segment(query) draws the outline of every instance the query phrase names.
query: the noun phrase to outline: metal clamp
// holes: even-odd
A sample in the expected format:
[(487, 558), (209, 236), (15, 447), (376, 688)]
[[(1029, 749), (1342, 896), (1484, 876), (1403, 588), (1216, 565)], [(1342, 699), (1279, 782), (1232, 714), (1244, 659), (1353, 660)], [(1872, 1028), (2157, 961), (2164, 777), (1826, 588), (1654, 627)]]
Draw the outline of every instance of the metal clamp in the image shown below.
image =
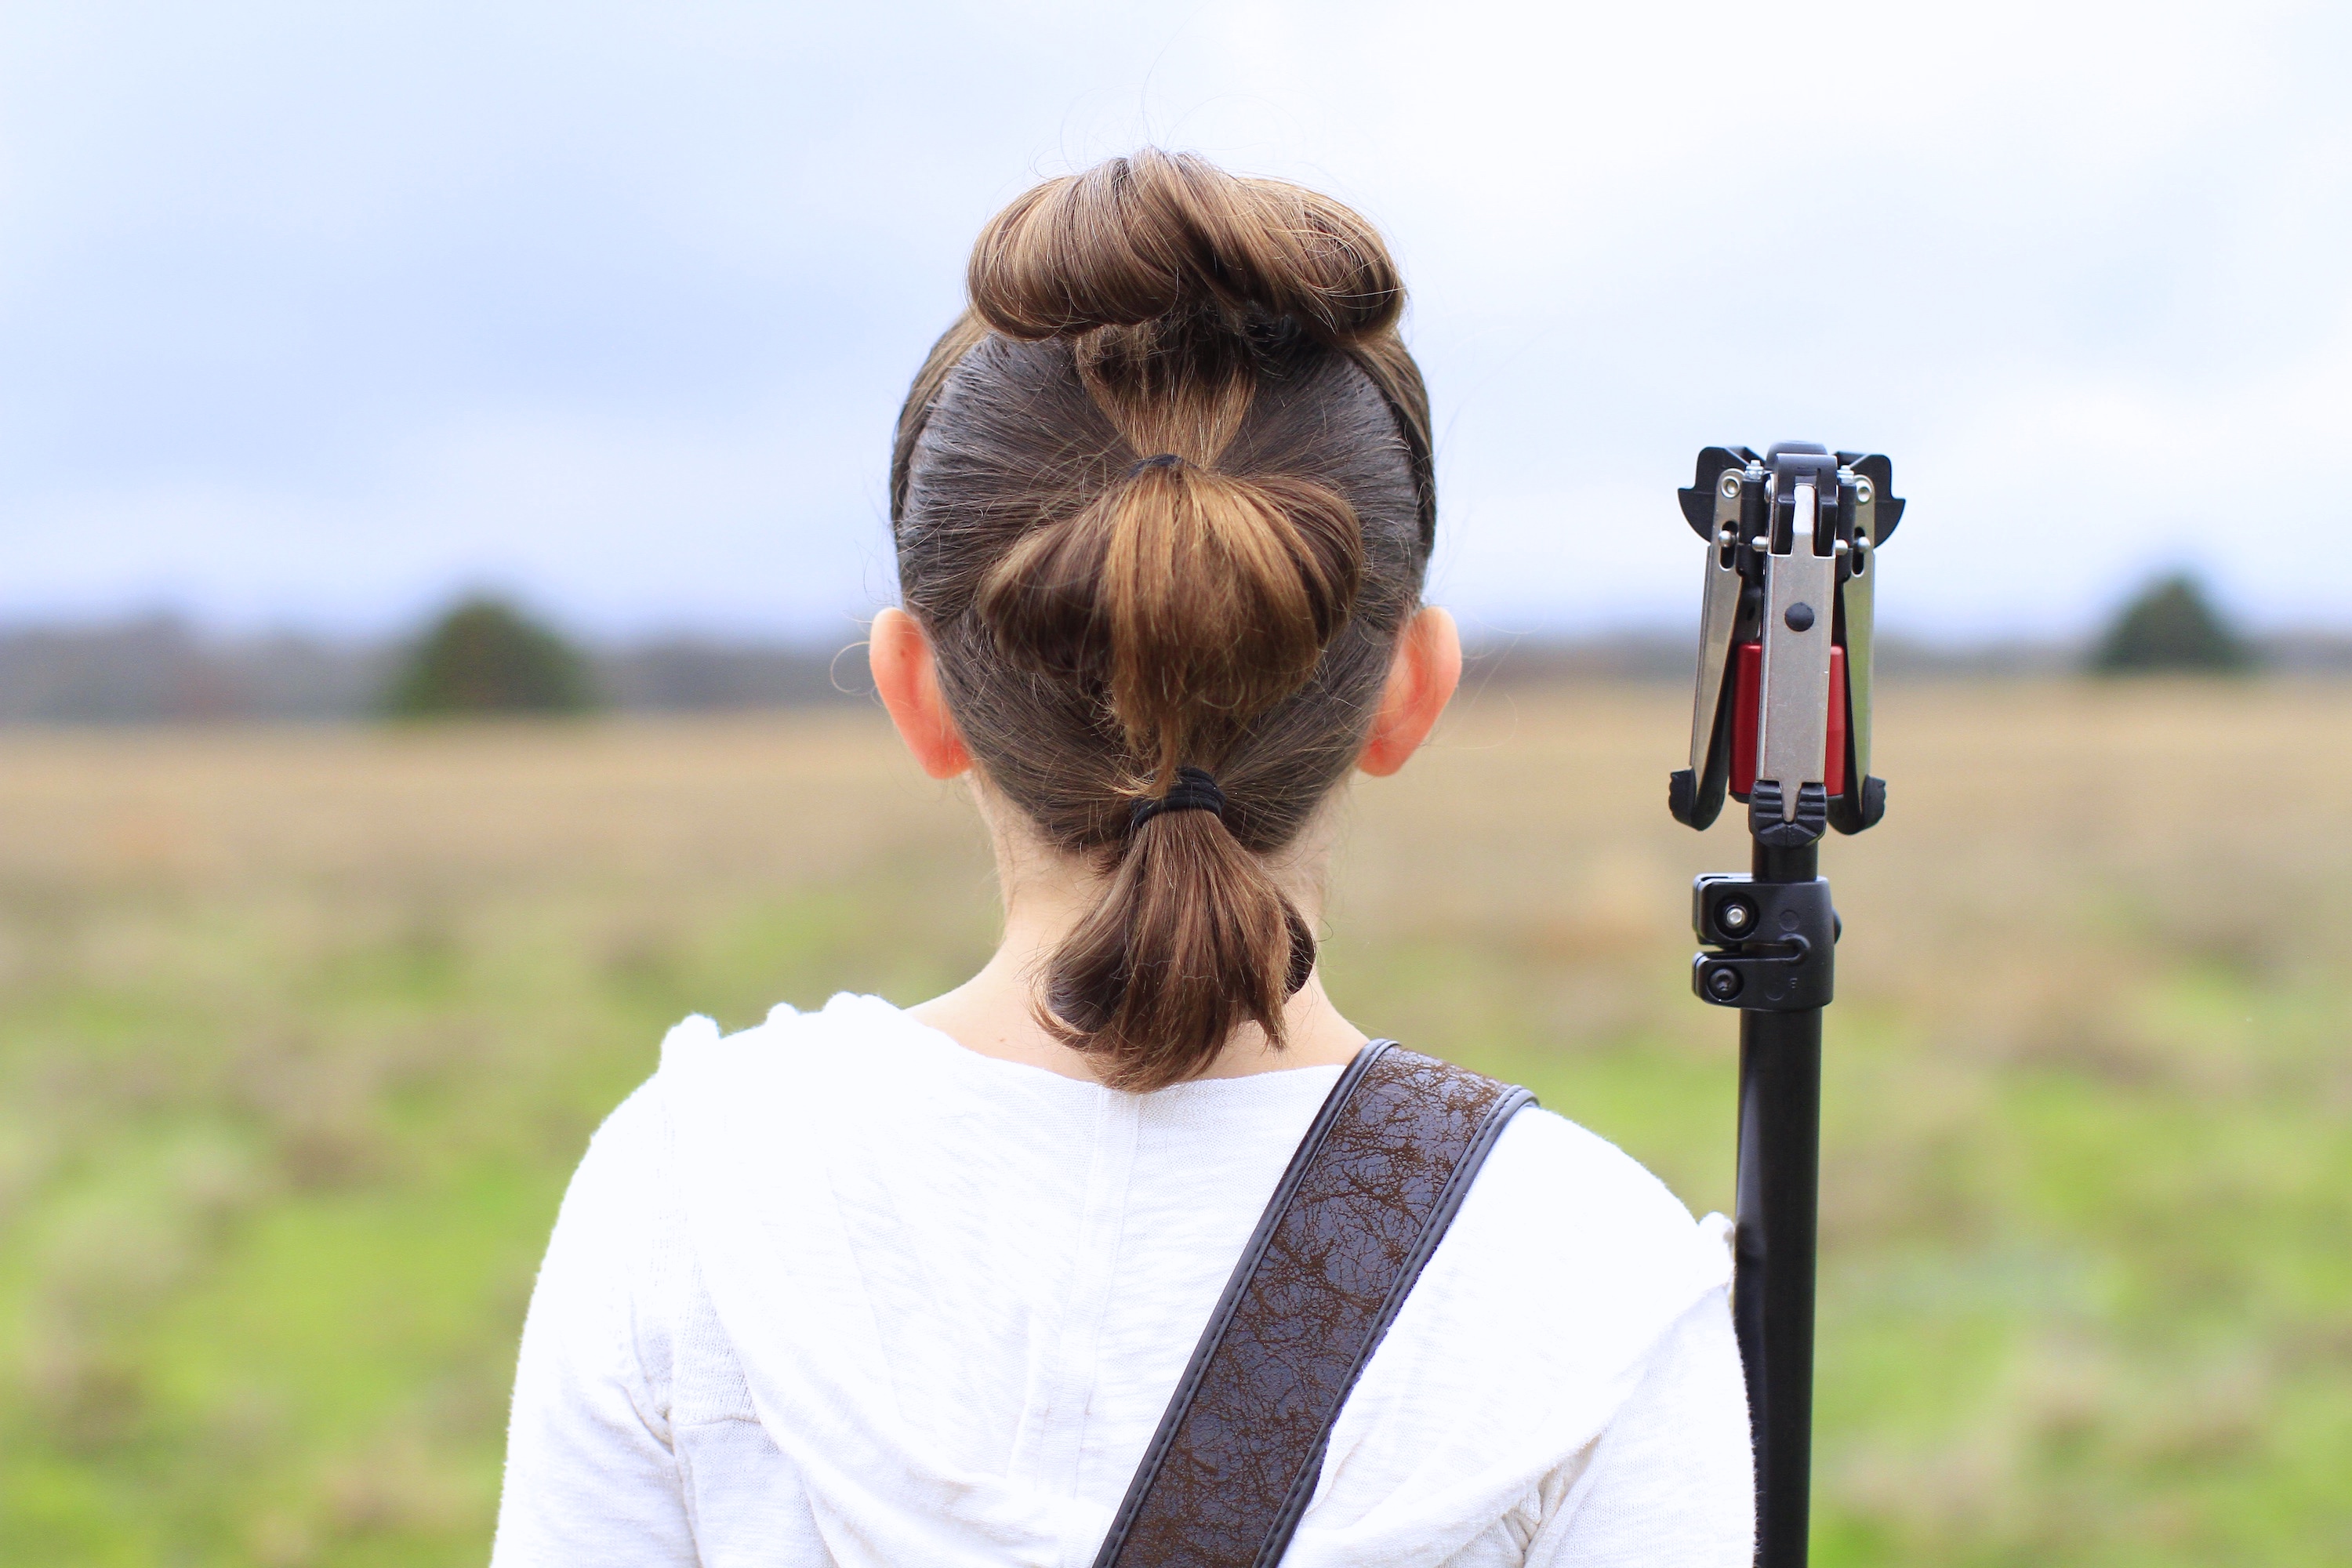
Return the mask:
[(1826, 879), (1793, 883), (1758, 882), (1748, 875), (1711, 874), (1696, 879), (1693, 890), (1693, 925), (1699, 941), (1710, 946), (1693, 961), (1693, 992), (1713, 1005), (1757, 1011), (1791, 1012), (1824, 1006), (1833, 998), (1834, 951), (1840, 929)]
[(1876, 553), (1900, 521), (1904, 502), (1891, 494), (1892, 467), (1883, 455), (1832, 451), (1811, 443), (1780, 443), (1761, 457), (1748, 447), (1706, 447), (1680, 500), (1685, 521), (1706, 544), (1701, 632), (1687, 765), (1670, 776), (1669, 806), (1676, 819), (1702, 830), (1716, 819), (1727, 795), (1748, 805), (1751, 834), (1775, 848), (1791, 848), (1816, 841), (1830, 828), (1851, 835), (1874, 825), (1885, 813), (1885, 784), (1871, 773)]
[(1832, 613), (1838, 570), (1835, 478), (1819, 471), (1834, 460), (1808, 454), (1776, 454), (1774, 538), (1758, 541), (1767, 563), (1767, 605), (1761, 629), (1762, 698), (1756, 784), (1777, 784), (1777, 812), (1750, 797), (1751, 824), (1795, 820), (1802, 785), (1821, 784), (1827, 777), (1825, 759), (1831, 681)]
[(1739, 568), (1744, 542), (1761, 525), (1765, 514), (1767, 473), (1759, 461), (1739, 468), (1726, 468), (1716, 477), (1712, 531), (1709, 539), (1702, 610), (1699, 685), (1696, 697), (1689, 761), (1694, 774), (1706, 771), (1719, 727), (1718, 718), (1745, 579)]

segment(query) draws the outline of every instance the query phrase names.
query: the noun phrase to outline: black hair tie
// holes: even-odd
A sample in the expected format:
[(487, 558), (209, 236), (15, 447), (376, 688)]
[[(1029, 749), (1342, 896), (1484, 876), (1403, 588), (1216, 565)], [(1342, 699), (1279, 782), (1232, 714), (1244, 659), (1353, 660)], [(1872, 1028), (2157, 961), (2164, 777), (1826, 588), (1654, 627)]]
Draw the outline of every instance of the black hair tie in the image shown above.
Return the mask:
[(1131, 479), (1152, 468), (1176, 468), (1182, 465), (1183, 459), (1180, 455), (1172, 453), (1163, 453), (1140, 458), (1130, 467), (1127, 477)]
[(1132, 806), (1129, 827), (1130, 835), (1153, 817), (1163, 813), (1188, 810), (1205, 810), (1223, 817), (1225, 797), (1210, 773), (1193, 766), (1179, 767), (1174, 782), (1164, 795), (1137, 800)]

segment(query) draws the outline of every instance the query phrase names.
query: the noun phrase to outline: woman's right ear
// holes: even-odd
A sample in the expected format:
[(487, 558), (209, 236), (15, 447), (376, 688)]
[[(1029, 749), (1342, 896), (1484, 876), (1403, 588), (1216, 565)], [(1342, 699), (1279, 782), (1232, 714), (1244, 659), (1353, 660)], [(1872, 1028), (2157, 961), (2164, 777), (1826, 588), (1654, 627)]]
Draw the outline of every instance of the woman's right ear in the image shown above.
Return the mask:
[(905, 744), (926, 773), (935, 779), (953, 778), (971, 769), (971, 758), (952, 721), (940, 689), (932, 653), (919, 624), (901, 610), (887, 607), (877, 614), (869, 635), (869, 663), (877, 691)]

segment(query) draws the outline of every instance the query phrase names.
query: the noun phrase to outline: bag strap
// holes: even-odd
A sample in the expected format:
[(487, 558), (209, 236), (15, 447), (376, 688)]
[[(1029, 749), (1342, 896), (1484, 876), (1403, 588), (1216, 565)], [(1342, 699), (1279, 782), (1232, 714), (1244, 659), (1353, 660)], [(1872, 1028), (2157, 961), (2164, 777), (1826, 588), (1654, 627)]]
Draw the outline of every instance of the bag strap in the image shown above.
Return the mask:
[(1333, 1423), (1510, 1117), (1534, 1100), (1530, 1093), (1381, 1040), (1367, 1045), (1341, 1075), (1293, 1156), (1208, 1322), (1095, 1561), (1095, 1568), (1268, 1568), (1280, 1561), (1313, 1493)]

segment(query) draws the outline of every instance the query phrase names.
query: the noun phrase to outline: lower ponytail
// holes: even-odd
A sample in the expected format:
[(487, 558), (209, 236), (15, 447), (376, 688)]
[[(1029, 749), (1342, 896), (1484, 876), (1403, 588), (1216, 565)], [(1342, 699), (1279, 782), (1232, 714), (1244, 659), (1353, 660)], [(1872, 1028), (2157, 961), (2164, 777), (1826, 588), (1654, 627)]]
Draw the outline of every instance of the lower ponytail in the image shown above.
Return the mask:
[(1284, 1008), (1313, 971), (1316, 945), (1305, 921), (1260, 858), (1238, 843), (1215, 812), (1186, 809), (1152, 815), (1134, 827), (1097, 906), (1072, 932), (1048, 963), (1040, 1021), (1066, 1044), (1101, 1058), (1104, 1080), (1123, 1089), (1146, 1090), (1181, 1081), (1209, 1067), (1238, 1026), (1255, 1023), (1274, 1049), (1285, 1044)]

